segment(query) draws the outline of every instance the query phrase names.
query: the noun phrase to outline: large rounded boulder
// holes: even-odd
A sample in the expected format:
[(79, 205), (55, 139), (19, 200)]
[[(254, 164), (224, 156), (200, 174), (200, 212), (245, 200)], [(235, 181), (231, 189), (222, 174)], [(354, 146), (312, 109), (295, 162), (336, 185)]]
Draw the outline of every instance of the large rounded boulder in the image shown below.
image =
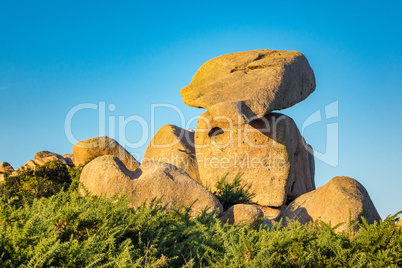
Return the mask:
[(193, 77), (191, 84), (181, 90), (184, 103), (192, 107), (205, 108), (213, 114), (228, 116), (233, 118), (239, 115), (249, 120), (256, 117), (261, 117), (275, 110), (281, 110), (292, 106), (305, 99), (314, 91), (316, 86), (314, 74), (307, 60), (300, 52), (262, 49), (257, 50), (227, 54), (210, 60), (203, 64)]
[(128, 170), (122, 162), (116, 156), (107, 155), (95, 159), (85, 166), (82, 172), (80, 179), (83, 185), (90, 193), (100, 196), (112, 197), (116, 194), (126, 194), (132, 201), (131, 206), (136, 207), (145, 202), (148, 204), (155, 199), (161, 199), (162, 204), (171, 209), (176, 206), (188, 206), (192, 205), (192, 214), (196, 215), (206, 208), (212, 210), (217, 209), (217, 214), (222, 213), (222, 206), (215, 196), (190, 177), (183, 170), (165, 162), (154, 163), (150, 168), (145, 168), (141, 167), (134, 171)]
[(301, 135), (294, 121), (289, 117), (282, 114), (272, 113), (249, 123), (233, 121), (229, 118), (220, 116), (212, 116), (208, 111), (199, 118), (195, 136), (196, 155), (202, 184), (210, 188), (213, 193), (216, 189), (215, 185), (218, 180), (228, 172), (228, 183), (232, 181), (238, 173), (243, 173), (241, 179), (251, 187), (249, 191), (255, 195), (252, 201), (258, 205), (278, 208), (292, 201), (299, 196), (315, 189), (313, 165), (314, 157), (311, 156), (312, 151)]
[[(355, 222), (359, 221), (362, 215), (366, 219), (369, 224), (380, 221), (380, 217), (366, 189), (357, 181), (349, 177), (339, 176), (330, 180), (327, 184), (299, 197), (290, 204), (280, 216), (286, 225), (288, 219), (301, 222), (303, 224), (318, 220), (329, 223), (333, 226), (341, 223), (345, 223), (335, 230), (340, 231), (349, 230), (349, 221)], [(357, 230), (358, 226), (356, 225), (353, 230)]]

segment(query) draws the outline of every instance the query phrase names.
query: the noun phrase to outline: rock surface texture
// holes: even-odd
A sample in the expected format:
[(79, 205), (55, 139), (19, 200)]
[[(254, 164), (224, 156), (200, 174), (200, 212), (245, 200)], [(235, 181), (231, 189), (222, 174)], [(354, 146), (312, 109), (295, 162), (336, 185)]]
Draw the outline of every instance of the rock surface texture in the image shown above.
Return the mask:
[(280, 207), (301, 195), (315, 189), (314, 174), (311, 169), (313, 159), (310, 155), (309, 148), (304, 139), (300, 134), (293, 120), (285, 115), (274, 113), (267, 115), (260, 119), (253, 121), (249, 124), (234, 122), (225, 118), (212, 116), (208, 111), (199, 118), (195, 136), (196, 154), (200, 176), (202, 184), (210, 187), (212, 192), (216, 191), (215, 184), (219, 178), (228, 173), (228, 182), (232, 181), (237, 173), (243, 173), (242, 180), (246, 183), (251, 185), (251, 192), (255, 194), (253, 202), (263, 206)]
[[(323, 186), (301, 196), (292, 202), (280, 216), (286, 224), (286, 218), (293, 220), (297, 220), (303, 224), (320, 219), (326, 223), (330, 222), (334, 226), (340, 223), (345, 223), (335, 230), (340, 231), (348, 230), (349, 226), (349, 215), (352, 221), (359, 221), (363, 215), (370, 225), (376, 221), (380, 221), (380, 217), (366, 189), (358, 182), (352, 178), (339, 176), (335, 177)], [(359, 226), (355, 226), (355, 232)]]
[(173, 125), (165, 125), (160, 128), (151, 141), (145, 152), (142, 163), (142, 167), (155, 163), (166, 162), (182, 169), (192, 178), (198, 182), (200, 182), (198, 168), (196, 160), (194, 144), (194, 131), (189, 131)]
[(137, 169), (140, 165), (135, 158), (116, 141), (113, 139), (105, 136), (101, 136), (103, 137), (94, 138), (78, 142), (73, 147), (73, 153), (76, 166), (83, 165), (96, 158), (100, 156), (108, 155), (112, 155), (118, 157), (124, 164), (129, 170), (133, 171)]
[(42, 165), (46, 163), (51, 161), (55, 161), (68, 165), (67, 161), (65, 160), (63, 156), (47, 151), (40, 151), (34, 155), (34, 161), (36, 165)]
[(224, 223), (232, 224), (244, 222), (243, 223), (253, 224), (257, 219), (264, 217), (264, 213), (257, 207), (253, 205), (245, 204), (238, 204), (231, 207), (221, 216), (220, 220)]
[(316, 86), (314, 74), (307, 60), (300, 52), (290, 51), (270, 50), (266, 49), (226, 54), (210, 60), (203, 64), (192, 79), (191, 84), (181, 90), (184, 103), (192, 107), (205, 108), (213, 114), (234, 117), (240, 115), (248, 121), (256, 117), (261, 117), (273, 111), (288, 108), (305, 99), (314, 91)]
[(152, 165), (152, 168), (139, 168), (135, 171), (128, 170), (122, 162), (115, 156), (108, 155), (99, 157), (92, 161), (84, 167), (80, 179), (84, 187), (91, 193), (99, 196), (104, 195), (109, 198), (117, 193), (125, 194), (134, 201), (131, 205), (134, 207), (141, 205), (144, 201), (148, 204), (154, 199), (162, 198), (162, 204), (167, 206), (168, 210), (176, 206), (187, 206), (192, 205), (192, 215), (196, 215), (206, 208), (212, 209), (217, 209), (218, 216), (222, 211), (222, 206), (215, 196), (214, 196), (182, 170), (168, 163)]

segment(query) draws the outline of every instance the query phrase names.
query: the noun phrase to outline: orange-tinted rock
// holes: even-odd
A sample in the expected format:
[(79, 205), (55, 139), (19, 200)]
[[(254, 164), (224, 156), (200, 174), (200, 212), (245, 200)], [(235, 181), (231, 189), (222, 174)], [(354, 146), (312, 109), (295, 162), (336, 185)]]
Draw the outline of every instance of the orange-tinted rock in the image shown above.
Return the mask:
[(151, 141), (145, 152), (144, 157), (142, 162), (142, 166), (152, 165), (152, 163), (166, 162), (182, 169), (192, 178), (198, 182), (200, 182), (198, 168), (196, 160), (194, 144), (194, 131), (189, 131), (173, 125), (165, 125), (160, 128)]
[[(335, 177), (327, 183), (327, 184), (301, 196), (292, 202), (280, 216), (286, 225), (286, 218), (299, 221), (303, 224), (317, 220), (321, 220), (334, 226), (340, 223), (345, 223), (338, 228), (337, 231), (349, 230), (349, 222), (350, 218), (354, 222), (359, 221), (361, 216), (364, 216), (368, 223), (371, 224), (381, 219), (366, 189), (360, 183), (353, 179), (348, 177)], [(359, 227), (356, 225), (354, 231)]]
[(167, 206), (167, 209), (171, 209), (175, 206), (187, 206), (192, 205), (192, 215), (196, 215), (206, 208), (212, 210), (217, 209), (218, 216), (222, 210), (222, 206), (215, 196), (214, 196), (182, 170), (168, 163), (161, 163), (152, 165), (152, 168), (143, 168), (142, 166), (135, 171), (128, 170), (122, 162), (115, 156), (108, 155), (99, 157), (92, 161), (84, 167), (80, 179), (83, 185), (87, 190), (95, 195), (104, 195), (107, 197), (111, 197), (118, 193), (127, 194), (128, 198), (135, 200), (130, 204), (134, 207), (138, 206), (145, 202), (149, 203), (154, 199), (162, 198), (162, 204)]
[(73, 146), (74, 162), (76, 166), (84, 165), (90, 161), (100, 156), (108, 155), (112, 155), (118, 157), (124, 164), (128, 169), (132, 171), (136, 170), (139, 166), (139, 164), (135, 158), (115, 140), (105, 136), (100, 137), (81, 141), (77, 143)]
[(192, 107), (205, 108), (213, 114), (227, 116), (234, 118), (239, 115), (248, 120), (266, 115), (275, 110), (281, 110), (292, 106), (308, 97), (316, 88), (314, 73), (307, 60), (300, 52), (261, 49), (251, 51), (226, 54), (210, 60), (203, 64), (193, 77), (191, 84), (181, 90), (184, 103)]
[(63, 156), (47, 151), (40, 151), (34, 155), (34, 161), (36, 165), (42, 165), (48, 162), (52, 161), (56, 161), (64, 164), (67, 165), (67, 161), (65, 160)]
[(255, 194), (253, 202), (263, 206), (280, 207), (301, 195), (315, 189), (314, 176), (311, 171), (311, 162), (315, 160), (310, 154), (308, 145), (298, 130), (296, 125), (292, 119), (284, 115), (275, 113), (269, 114), (258, 120), (254, 120), (248, 125), (240, 119), (234, 122), (231, 118), (219, 116), (212, 116), (208, 111), (199, 118), (195, 136), (196, 154), (201, 183), (211, 188), (212, 192), (216, 190), (215, 185), (219, 178), (228, 173), (228, 182), (232, 181), (237, 173), (243, 173), (242, 180), (246, 183), (251, 185), (251, 192)]
[(264, 215), (261, 209), (253, 205), (245, 204), (238, 204), (231, 207), (221, 216), (220, 220), (224, 223), (232, 224), (239, 223), (243, 222), (244, 223), (252, 224), (258, 219), (263, 217)]

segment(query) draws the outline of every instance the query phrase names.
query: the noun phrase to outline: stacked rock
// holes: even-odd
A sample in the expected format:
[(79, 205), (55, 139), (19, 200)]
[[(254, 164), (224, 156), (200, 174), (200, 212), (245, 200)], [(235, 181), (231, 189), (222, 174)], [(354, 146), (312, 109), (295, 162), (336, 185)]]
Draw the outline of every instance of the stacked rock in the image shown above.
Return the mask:
[(306, 58), (298, 52), (271, 50), (255, 50), (224, 55), (206, 62), (196, 73), (190, 85), (180, 91), (186, 105), (208, 109), (199, 119), (195, 135), (195, 148), (201, 182), (210, 187), (214, 192), (217, 180), (228, 172), (228, 178), (234, 178), (237, 173), (243, 173), (242, 178), (246, 183), (251, 184), (251, 191), (255, 196), (252, 201), (265, 208), (263, 210), (275, 209), (279, 210), (299, 196), (315, 189), (314, 176), (314, 160), (311, 147), (306, 143), (293, 120), (288, 116), (272, 112), (290, 107), (308, 97), (315, 89), (315, 79), (314, 74)]
[(96, 138), (78, 143), (72, 148), (76, 165), (91, 161), (84, 167), (80, 180), (84, 187), (93, 194), (111, 196), (119, 192), (137, 201), (132, 206), (160, 198), (167, 208), (193, 204), (193, 216), (207, 207), (217, 210), (217, 216), (222, 212), (222, 206), (213, 194), (216, 184), (221, 177), (227, 174), (228, 183), (240, 172), (244, 182), (251, 185), (250, 190), (254, 196), (252, 202), (256, 205), (237, 205), (228, 209), (221, 218), (222, 222), (233, 223), (244, 221), (252, 224), (263, 215), (266, 219), (263, 225), (268, 226), (281, 217), (286, 225), (288, 219), (305, 223), (321, 219), (334, 224), (347, 221), (350, 214), (356, 222), (363, 215), (369, 223), (381, 220), (367, 192), (360, 183), (348, 177), (336, 177), (325, 186), (315, 189), (315, 167), (312, 147), (305, 141), (293, 120), (288, 116), (273, 112), (290, 107), (306, 99), (316, 88), (314, 73), (305, 57), (299, 52), (272, 50), (255, 50), (224, 55), (206, 62), (197, 72), (189, 85), (181, 90), (184, 103), (190, 106), (208, 110), (198, 118), (196, 132), (165, 124), (154, 136), (146, 151), (141, 165), (123, 148), (115, 141), (107, 137)]
[[(80, 181), (86, 190), (95, 195), (111, 197), (118, 193), (127, 195), (133, 201), (130, 206), (137, 207), (144, 203), (149, 204), (154, 200), (160, 200), (162, 205), (169, 209), (182, 206), (192, 206), (191, 214), (195, 216), (205, 209), (216, 210), (216, 215), (220, 215), (222, 211), (222, 206), (216, 197), (196, 181), (198, 173), (193, 145), (187, 143), (185, 137), (181, 140), (180, 136), (189, 137), (193, 140), (194, 133), (171, 125), (165, 125), (154, 137), (146, 152), (146, 157), (141, 165), (120, 145), (115, 140), (108, 137), (103, 137), (82, 141), (73, 146), (74, 159), (80, 164), (88, 162), (83, 169), (80, 177)], [(189, 159), (183, 163), (181, 159)]]
[[(335, 225), (343, 222), (347, 224), (337, 230), (346, 230), (350, 221), (358, 221), (363, 215), (369, 224), (379, 221), (380, 217), (365, 188), (354, 179), (346, 177), (336, 177), (326, 185), (316, 190), (314, 180), (315, 170), (313, 151), (311, 146), (305, 142), (293, 120), (288, 116), (272, 112), (290, 107), (306, 99), (316, 88), (314, 73), (306, 58), (299, 52), (272, 50), (255, 50), (224, 55), (206, 62), (197, 72), (189, 85), (181, 90), (184, 103), (192, 107), (203, 108), (207, 110), (199, 119), (195, 135), (195, 150), (201, 184), (209, 186), (214, 191), (214, 187), (219, 178), (227, 173), (229, 178), (234, 178), (236, 173), (243, 173), (242, 179), (251, 186), (251, 191), (255, 196), (253, 200), (262, 210), (266, 218), (277, 219), (282, 218), (285, 224), (291, 219), (306, 223), (320, 219)], [(233, 206), (225, 215), (234, 210)]]

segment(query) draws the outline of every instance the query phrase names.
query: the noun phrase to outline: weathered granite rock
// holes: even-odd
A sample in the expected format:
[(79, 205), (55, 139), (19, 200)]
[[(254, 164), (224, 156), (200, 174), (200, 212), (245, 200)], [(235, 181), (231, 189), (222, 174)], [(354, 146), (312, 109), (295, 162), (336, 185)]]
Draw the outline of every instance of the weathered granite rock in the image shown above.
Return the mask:
[(4, 173), (9, 174), (13, 172), (14, 170), (14, 168), (7, 162), (1, 162), (0, 165), (0, 173)]
[[(352, 221), (358, 221), (363, 215), (369, 224), (371, 224), (381, 219), (366, 189), (357, 181), (351, 178), (338, 176), (329, 181), (327, 184), (301, 196), (292, 202), (280, 216), (286, 225), (286, 218), (299, 221), (303, 224), (320, 219), (326, 223), (330, 222), (334, 226), (340, 223), (346, 223), (335, 230), (340, 231), (348, 230), (350, 216)], [(354, 230), (357, 230), (357, 225)]]
[[(26, 170), (30, 169), (34, 169), (37, 167), (35, 166), (39, 166), (32, 160), (29, 160), (29, 161), (18, 169), (18, 171), (26, 171)], [(17, 172), (17, 171), (12, 173), (14, 174), (13, 175), (19, 174)]]
[(75, 166), (74, 161), (74, 155), (72, 154), (63, 154), (62, 156), (67, 163), (67, 165), (71, 166)]
[(151, 141), (145, 152), (142, 163), (142, 167), (155, 163), (164, 162), (174, 165), (184, 170), (192, 178), (198, 182), (200, 182), (198, 168), (196, 160), (194, 144), (194, 131), (189, 131), (173, 125), (165, 125), (160, 128)]
[(261, 226), (264, 228), (268, 228), (271, 227), (276, 223), (278, 223), (274, 220), (270, 219), (264, 219), (262, 223), (261, 222)]
[(261, 117), (273, 111), (288, 108), (300, 102), (306, 98), (314, 91), (316, 86), (314, 74), (306, 58), (299, 52), (262, 49), (244, 52), (240, 52), (223, 55), (210, 60), (203, 64), (192, 79), (191, 84), (181, 90), (184, 103), (190, 106), (207, 109), (211, 114), (228, 116), (233, 118), (240, 114), (248, 121), (256, 117)]
[(269, 219), (274, 220), (285, 210), (287, 206), (285, 205), (283, 205), (279, 207), (260, 206), (258, 206), (263, 212), (265, 217)]
[(125, 165), (129, 170), (133, 171), (137, 169), (140, 165), (135, 158), (116, 141), (113, 139), (106, 136), (101, 136), (103, 137), (99, 137), (81, 141), (77, 143), (73, 146), (74, 162), (77, 166), (84, 165), (90, 161), (100, 156), (107, 155), (112, 155), (118, 157)]
[(261, 209), (253, 205), (245, 204), (238, 204), (231, 207), (221, 216), (220, 220), (224, 223), (232, 224), (244, 222), (243, 223), (253, 224), (257, 219), (261, 218), (265, 215), (264, 214)]
[(34, 155), (34, 160), (35, 164), (40, 165), (42, 165), (48, 162), (52, 161), (56, 161), (61, 163), (67, 165), (67, 161), (60, 155), (47, 151), (40, 151)]
[(99, 157), (87, 164), (84, 168), (81, 175), (80, 180), (85, 188), (94, 195), (110, 197), (118, 193), (127, 194), (128, 198), (135, 200), (131, 205), (135, 207), (145, 202), (149, 203), (154, 199), (162, 198), (162, 204), (167, 206), (168, 209), (178, 206), (188, 206), (193, 204), (192, 209), (192, 215), (196, 215), (206, 208), (214, 209), (218, 209), (217, 216), (222, 212), (222, 206), (215, 196), (214, 196), (182, 170), (170, 164), (166, 163), (155, 164), (150, 168), (142, 168), (142, 166), (135, 171), (128, 170), (122, 162), (115, 156), (108, 155)]
[(315, 189), (314, 176), (311, 172), (311, 161), (315, 161), (313, 157), (309, 156), (309, 148), (304, 139), (300, 134), (293, 120), (285, 115), (274, 113), (270, 114), (246, 124), (240, 120), (236, 122), (228, 118), (219, 116), (215, 117), (207, 112), (199, 117), (195, 136), (196, 154), (200, 176), (202, 184), (210, 187), (212, 192), (216, 191), (215, 184), (219, 178), (228, 173), (228, 182), (232, 181), (237, 173), (243, 173), (242, 180), (248, 184), (252, 184), (250, 191), (256, 195), (252, 201), (262, 206), (280, 207), (301, 195)]

